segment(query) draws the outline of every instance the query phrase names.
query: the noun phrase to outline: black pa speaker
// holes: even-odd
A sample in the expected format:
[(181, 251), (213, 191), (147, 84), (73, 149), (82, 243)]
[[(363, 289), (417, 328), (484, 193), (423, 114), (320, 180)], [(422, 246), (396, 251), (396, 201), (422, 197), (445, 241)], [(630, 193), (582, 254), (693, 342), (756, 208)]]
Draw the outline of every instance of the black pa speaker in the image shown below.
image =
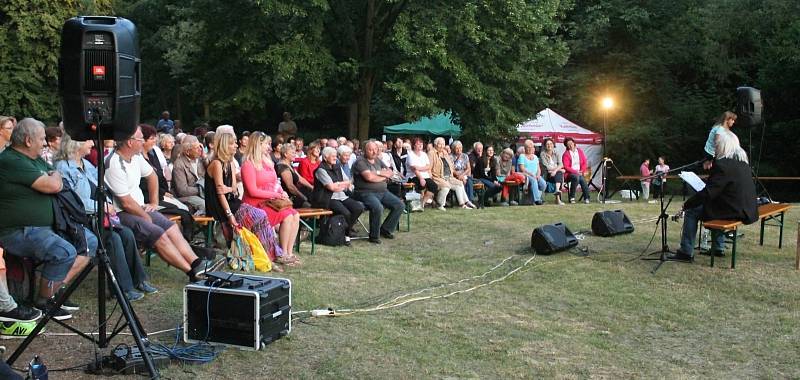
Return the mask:
[(612, 211), (604, 211), (595, 213), (592, 220), (592, 231), (594, 235), (606, 237), (627, 233), (630, 233), (634, 231), (634, 227), (632, 223), (622, 210), (614, 210)]
[[(135, 25), (129, 20), (117, 17), (81, 16), (67, 20), (62, 29), (59, 68), (59, 93), (61, 100), (62, 114), (65, 130), (73, 139), (78, 141), (96, 138), (95, 127), (100, 133), (101, 139), (125, 140), (134, 133), (139, 122), (141, 90), (140, 79), (140, 61), (137, 31)], [(99, 125), (93, 126), (98, 115)]]
[(578, 241), (568, 227), (562, 223), (546, 225), (535, 228), (531, 237), (531, 245), (537, 254), (547, 255), (574, 247), (578, 244)]
[(737, 103), (736, 112), (738, 117), (736, 124), (746, 127), (753, 127), (762, 124), (762, 117), (763, 105), (760, 90), (750, 87), (737, 87)]

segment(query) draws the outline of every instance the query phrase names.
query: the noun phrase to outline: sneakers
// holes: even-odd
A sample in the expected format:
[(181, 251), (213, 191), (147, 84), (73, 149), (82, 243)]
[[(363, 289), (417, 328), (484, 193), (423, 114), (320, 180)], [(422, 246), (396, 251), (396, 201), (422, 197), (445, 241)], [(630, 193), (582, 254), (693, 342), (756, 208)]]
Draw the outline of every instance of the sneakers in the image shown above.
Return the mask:
[(135, 287), (139, 290), (146, 294), (154, 294), (158, 292), (158, 289), (153, 286), (148, 282), (147, 281), (143, 281), (142, 283)]
[[(55, 308), (55, 301), (53, 298), (49, 298), (46, 302), (37, 301), (35, 307), (41, 311), (41, 312), (46, 314), (50, 312), (50, 310)], [(67, 320), (72, 318), (72, 314), (68, 311), (61, 307), (53, 312), (52, 318), (60, 321)]]
[(511, 201), (508, 203), (512, 206), (517, 206), (518, 204), (518, 202), (516, 201)]
[(436, 208), (440, 211), (446, 211), (445, 207), (442, 205), (441, 205)]
[(583, 202), (586, 204), (590, 204), (591, 203), (590, 199), (586, 198), (585, 198)]
[[(36, 322), (23, 322), (19, 321), (15, 322), (7, 322), (3, 321), (5, 322), (0, 322), (0, 339), (5, 339), (24, 338), (30, 335), (37, 324)], [(40, 330), (40, 334), (46, 330), (44, 329)]]
[(132, 302), (140, 300), (144, 298), (144, 294), (140, 292), (133, 290), (129, 290), (131, 291), (125, 292), (125, 295), (129, 302)]
[(194, 277), (199, 278), (204, 277), (205, 273), (212, 272), (220, 269), (225, 263), (225, 259), (220, 259), (216, 261), (211, 261), (202, 259), (200, 263), (195, 267), (192, 270)]
[(574, 198), (570, 198), (569, 201), (570, 204), (572, 204), (576, 203), (576, 199)]
[(40, 310), (35, 309), (22, 305), (18, 305), (17, 307), (9, 311), (0, 311), (0, 321), (5, 322), (31, 322), (35, 321), (41, 317), (42, 313)]
[[(62, 309), (69, 311), (76, 311), (80, 310), (80, 306), (77, 304), (72, 302), (68, 299), (64, 301), (62, 305)], [(54, 296), (54, 299), (58, 299), (62, 293), (66, 291), (67, 287), (66, 286), (62, 286), (56, 293)]]

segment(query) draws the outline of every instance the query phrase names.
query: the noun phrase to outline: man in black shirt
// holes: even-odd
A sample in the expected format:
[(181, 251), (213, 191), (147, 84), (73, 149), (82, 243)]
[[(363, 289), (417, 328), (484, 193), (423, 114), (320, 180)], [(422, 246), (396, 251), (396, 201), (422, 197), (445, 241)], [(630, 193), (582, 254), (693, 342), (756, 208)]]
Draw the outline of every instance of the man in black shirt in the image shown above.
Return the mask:
[[(369, 241), (376, 244), (381, 244), (380, 236), (391, 240), (395, 237), (392, 232), (396, 229), (404, 207), (403, 202), (387, 190), (387, 181), (393, 174), (391, 170), (387, 168), (378, 157), (378, 149), (376, 141), (370, 141), (365, 144), (364, 155), (353, 164), (351, 171), (354, 184), (354, 198), (360, 200), (370, 212), (370, 220)], [(381, 225), (380, 219), (385, 206), (391, 211)]]
[[(680, 249), (670, 259), (693, 261), (693, 252), (698, 220), (705, 221), (719, 219), (741, 221), (745, 224), (752, 224), (758, 220), (758, 211), (755, 187), (746, 154), (739, 144), (738, 138), (731, 131), (721, 131), (717, 136), (714, 162), (705, 187), (685, 202), (683, 208), (685, 215)], [(720, 231), (712, 230), (712, 254), (723, 257), (725, 237)]]

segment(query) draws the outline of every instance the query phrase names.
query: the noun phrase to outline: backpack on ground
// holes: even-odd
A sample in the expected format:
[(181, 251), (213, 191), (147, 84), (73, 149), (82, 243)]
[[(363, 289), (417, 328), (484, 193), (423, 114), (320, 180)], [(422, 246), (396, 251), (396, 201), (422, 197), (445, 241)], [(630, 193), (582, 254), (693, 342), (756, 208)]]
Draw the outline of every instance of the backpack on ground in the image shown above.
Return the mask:
[(342, 215), (336, 215), (323, 219), (320, 225), (319, 243), (324, 245), (333, 246), (345, 245), (345, 240), (346, 232), (349, 227), (346, 218)]

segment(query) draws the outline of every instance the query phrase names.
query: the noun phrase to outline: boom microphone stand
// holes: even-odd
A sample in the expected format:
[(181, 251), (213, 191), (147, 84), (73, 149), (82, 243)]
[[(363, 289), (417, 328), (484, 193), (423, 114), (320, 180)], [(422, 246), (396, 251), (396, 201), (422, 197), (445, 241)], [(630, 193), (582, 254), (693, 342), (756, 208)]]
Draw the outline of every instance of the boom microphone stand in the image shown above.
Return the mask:
[[(106, 228), (101, 227), (104, 220), (104, 209), (106, 197), (106, 190), (104, 182), (104, 174), (105, 164), (102, 154), (102, 143), (100, 126), (102, 119), (101, 110), (93, 107), (89, 112), (96, 127), (96, 140), (95, 145), (98, 149), (98, 181), (95, 199), (97, 220), (95, 224), (95, 233), (100, 237), (96, 256), (58, 298), (53, 308), (45, 314), (33, 330), (7, 360), (7, 364), (12, 365), (27, 348), (51, 319), (60, 325), (97, 345), (102, 348), (107, 347), (110, 340), (124, 330), (127, 325), (134, 339), (151, 379), (158, 379), (160, 376), (147, 349), (150, 343), (144, 330), (130, 303), (120, 288), (115, 276), (109, 265), (110, 261), (104, 246), (106, 236), (110, 233), (111, 224)], [(98, 335), (97, 339), (59, 320), (52, 319), (53, 315), (85, 279), (96, 265), (98, 269), (98, 284), (97, 289), (98, 311)], [(106, 326), (107, 322), (106, 317), (105, 291), (106, 281), (110, 282), (112, 292), (121, 310), (126, 322), (107, 335)], [(96, 357), (95, 369), (102, 369), (102, 361)]]
[(665, 180), (668, 174), (687, 168), (695, 166), (703, 162), (702, 160), (678, 167), (664, 173), (659, 173), (652, 176), (642, 178), (643, 180), (659, 178), (662, 186), (659, 198), (660, 204), (660, 214), (656, 223), (658, 225), (660, 225), (661, 233), (661, 250), (652, 252), (647, 255), (648, 256), (659, 254), (658, 257), (644, 257), (640, 260), (655, 260), (659, 261), (651, 271), (652, 275), (656, 273), (662, 264), (668, 261), (674, 261), (683, 262), (683, 260), (670, 259), (667, 255), (669, 253), (676, 253), (670, 250), (667, 242), (668, 238), (668, 229), (667, 224), (669, 217), (666, 211), (674, 198), (675, 194), (673, 193), (665, 205), (663, 186)]

